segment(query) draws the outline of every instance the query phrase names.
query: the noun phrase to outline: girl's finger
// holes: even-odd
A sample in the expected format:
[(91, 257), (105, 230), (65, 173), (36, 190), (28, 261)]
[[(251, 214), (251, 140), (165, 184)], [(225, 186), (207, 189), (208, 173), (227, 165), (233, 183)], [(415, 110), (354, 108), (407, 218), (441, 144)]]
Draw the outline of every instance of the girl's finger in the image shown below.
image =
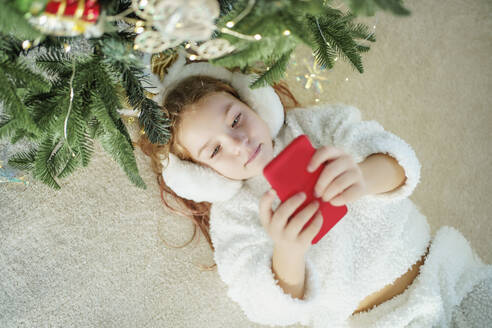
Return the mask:
[(287, 224), (288, 221), (292, 215), (297, 209), (299, 207), (303, 204), (306, 198), (306, 194), (303, 192), (299, 192), (288, 199), (284, 202), (280, 204), (273, 214), (271, 221), (271, 227), (276, 231), (283, 230)]
[(343, 173), (333, 180), (323, 192), (322, 190), (322, 201), (329, 201), (333, 198), (358, 181), (358, 173), (354, 170), (348, 170)]
[(312, 241), (319, 232), (322, 226), (323, 222), (323, 218), (321, 212), (318, 211), (318, 212), (313, 220), (305, 230), (300, 233), (298, 238), (303, 244), (312, 243)]
[(347, 168), (351, 166), (350, 159), (346, 156), (341, 156), (328, 164), (324, 167), (314, 187), (315, 196), (321, 197), (325, 192), (326, 188), (331, 184), (334, 179), (347, 170)]
[(343, 154), (342, 150), (332, 146), (324, 146), (322, 147), (317, 149), (313, 156), (312, 157), (307, 167), (308, 172), (312, 172), (316, 171), (321, 164), (326, 161), (332, 159), (336, 158)]
[(287, 225), (285, 230), (286, 234), (292, 238), (296, 238), (299, 234), (299, 233), (305, 225), (313, 216), (319, 208), (319, 201), (315, 200), (308, 205), (302, 210), (298, 213), (296, 215)]
[(361, 184), (357, 183), (355, 184), (354, 184), (348, 188), (341, 194), (335, 197), (329, 201), (333, 206), (341, 206), (346, 204), (351, 201), (355, 200), (359, 198), (363, 195), (363, 189)]

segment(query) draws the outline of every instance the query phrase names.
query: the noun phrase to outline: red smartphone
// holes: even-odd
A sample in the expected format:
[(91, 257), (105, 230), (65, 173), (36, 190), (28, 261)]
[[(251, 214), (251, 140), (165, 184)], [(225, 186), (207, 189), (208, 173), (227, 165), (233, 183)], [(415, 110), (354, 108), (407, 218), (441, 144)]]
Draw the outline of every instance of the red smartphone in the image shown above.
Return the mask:
[[(281, 202), (283, 202), (299, 192), (304, 192), (307, 196), (305, 200), (297, 209), (292, 216), (296, 215), (300, 211), (315, 199), (318, 199), (320, 203), (319, 209), (323, 218), (323, 223), (319, 232), (311, 242), (313, 244), (317, 243), (347, 213), (347, 208), (345, 205), (339, 206), (334, 206), (327, 202), (322, 201), (322, 199), (314, 197), (314, 187), (325, 165), (320, 165), (316, 171), (311, 173), (307, 171), (307, 167), (316, 150), (312, 145), (307, 135), (304, 134), (297, 137), (271, 161), (264, 167), (263, 174), (272, 187), (276, 192)], [(304, 226), (302, 231), (314, 220), (314, 215)]]

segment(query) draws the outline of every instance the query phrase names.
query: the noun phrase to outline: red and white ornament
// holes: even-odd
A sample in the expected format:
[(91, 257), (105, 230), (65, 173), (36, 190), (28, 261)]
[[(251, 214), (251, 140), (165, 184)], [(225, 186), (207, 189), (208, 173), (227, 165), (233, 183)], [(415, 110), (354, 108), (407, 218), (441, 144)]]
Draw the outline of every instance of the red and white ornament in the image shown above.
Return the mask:
[(97, 37), (103, 35), (101, 19), (100, 24), (96, 24), (101, 13), (100, 5), (97, 0), (50, 0), (46, 5), (44, 12), (40, 15), (29, 18), (29, 22), (35, 26), (45, 34), (60, 36), (74, 36), (82, 34), (87, 37)]

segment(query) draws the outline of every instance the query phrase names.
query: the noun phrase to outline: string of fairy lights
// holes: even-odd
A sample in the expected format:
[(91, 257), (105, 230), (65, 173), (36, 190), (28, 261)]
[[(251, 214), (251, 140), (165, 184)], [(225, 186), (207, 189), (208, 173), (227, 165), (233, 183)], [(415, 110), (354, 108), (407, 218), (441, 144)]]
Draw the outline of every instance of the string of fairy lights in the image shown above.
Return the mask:
[[(200, 2), (206, 6), (192, 6), (185, 0), (169, 2), (154, 0), (132, 0), (132, 6), (118, 15), (105, 17), (107, 21), (122, 20), (131, 25), (137, 36), (135, 40), (134, 49), (152, 53), (158, 53), (171, 47), (175, 47), (186, 41), (184, 49), (193, 51), (193, 53), (186, 53), (190, 61), (217, 58), (234, 51), (234, 47), (225, 39), (217, 39), (207, 40), (199, 45), (199, 41), (209, 38), (212, 32), (219, 28), (209, 21), (214, 20), (219, 14), (218, 2), (214, 0)], [(295, 81), (303, 84), (306, 91), (313, 87), (316, 94), (315, 103), (320, 101), (318, 96), (323, 90), (323, 83), (329, 80), (326, 73), (317, 62), (313, 53), (309, 59), (303, 58), (300, 64), (294, 54), (291, 55), (290, 70), (296, 72), (300, 67), (302, 71), (296, 74)], [(262, 34), (247, 35), (231, 30), (235, 25), (249, 13), (254, 6), (256, 0), (249, 0), (247, 6), (239, 15), (219, 29), (223, 33), (247, 40), (258, 41), (262, 39)], [(2, 166), (3, 162), (0, 158), (0, 183), (20, 183), (29, 184), (25, 176), (17, 177), (11, 172)], [(65, 141), (61, 140), (55, 148), (52, 154), (67, 141), (67, 124), (73, 102), (73, 86), (70, 82), (70, 100), (64, 127), (64, 137)], [(135, 123), (135, 116), (121, 114), (123, 121), (130, 125)], [(29, 50), (34, 44), (30, 40), (24, 40), (22, 46), (24, 50)], [(365, 40), (375, 33), (378, 16), (372, 26), (373, 30)], [(137, 19), (125, 17), (131, 13), (135, 13), (143, 19)], [(66, 53), (71, 52), (71, 46), (65, 42), (63, 46)], [(287, 29), (281, 33), (286, 37), (291, 36), (291, 31)], [(201, 24), (190, 24), (191, 19), (195, 22), (202, 16)], [(166, 12), (173, 13), (163, 18), (161, 14)], [(72, 67), (72, 78), (75, 73), (75, 67)], [(144, 130), (140, 128), (139, 134), (145, 134)], [(34, 40), (35, 47), (40, 40)], [(76, 156), (74, 152), (70, 149), (72, 156)], [(345, 77), (344, 81), (349, 81), (349, 77)], [(336, 9), (345, 5), (341, 3)], [(333, 61), (337, 61), (339, 57), (335, 57)], [(157, 27), (158, 33), (153, 27)]]
[[(316, 95), (315, 101), (316, 103), (320, 102), (319, 96), (323, 91), (323, 82), (330, 80), (327, 75), (332, 69), (327, 70), (323, 70), (321, 66), (317, 62), (312, 52), (312, 56), (308, 58), (302, 57), (302, 62), (300, 63), (298, 62), (295, 54), (291, 54), (290, 70), (295, 72), (299, 70), (299, 66), (301, 68), (301, 72), (295, 74), (295, 80), (303, 84), (305, 89), (308, 90), (314, 86), (314, 91)], [(376, 17), (374, 23), (372, 27), (372, 32), (362, 41), (365, 41), (372, 36), (375, 32), (377, 24), (378, 17)], [(343, 79), (345, 82), (349, 81), (349, 77), (347, 76)], [(334, 58), (334, 61), (338, 61), (338, 56)], [(288, 71), (285, 75), (288, 76)]]

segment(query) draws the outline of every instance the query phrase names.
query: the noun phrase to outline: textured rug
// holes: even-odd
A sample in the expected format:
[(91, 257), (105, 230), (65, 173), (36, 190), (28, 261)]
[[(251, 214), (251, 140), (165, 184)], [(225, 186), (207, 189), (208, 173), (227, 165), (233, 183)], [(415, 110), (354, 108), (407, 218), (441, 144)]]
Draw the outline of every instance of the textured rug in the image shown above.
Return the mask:
[[(139, 150), (135, 152), (140, 173), (148, 188), (144, 191), (132, 185), (116, 162), (97, 144), (89, 167), (77, 170), (71, 177), (60, 181), (63, 189), (56, 191), (28, 177), (29, 185), (0, 184), (0, 327), (97, 327), (263, 327), (249, 322), (237, 305), (228, 299), (226, 288), (215, 271), (203, 272), (198, 269), (199, 264), (209, 265), (213, 263), (212, 253), (203, 237), (181, 249), (168, 249), (160, 239), (181, 246), (191, 238), (194, 228), (188, 220), (168, 214), (161, 205), (158, 187), (147, 157)], [(295, 95), (306, 105), (319, 101), (330, 103), (341, 102), (359, 107), (365, 120), (375, 120), (410, 144), (422, 163), (421, 181), (411, 198), (428, 218), (433, 232), (442, 225), (450, 225), (461, 231), (485, 262), (492, 263), (491, 183), (492, 151), (491, 77), (492, 29), (492, 3), (488, 0), (432, 2), (417, 0), (404, 3), (412, 12), (412, 17), (400, 18), (380, 11), (374, 17), (357, 19), (371, 27), (375, 24), (376, 42), (371, 44), (371, 50), (361, 56), (365, 72), (361, 75), (345, 60), (340, 60), (333, 69), (322, 74), (328, 78), (321, 93), (312, 87), (308, 90), (296, 77), (307, 70), (300, 59), (308, 57), (311, 50), (303, 46), (296, 51), (296, 64), (289, 67), (287, 81)], [(22, 143), (10, 145), (3, 139), (0, 151), (14, 152), (22, 147)], [(127, 126), (135, 137), (135, 126)]]

